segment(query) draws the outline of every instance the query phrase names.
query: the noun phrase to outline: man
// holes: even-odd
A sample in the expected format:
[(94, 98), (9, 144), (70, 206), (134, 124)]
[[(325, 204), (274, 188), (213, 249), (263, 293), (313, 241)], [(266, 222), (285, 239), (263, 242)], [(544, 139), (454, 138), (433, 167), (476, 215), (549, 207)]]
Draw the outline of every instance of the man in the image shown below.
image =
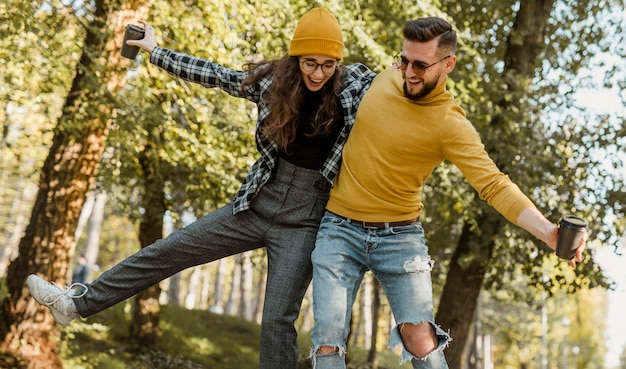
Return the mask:
[[(312, 258), (315, 326), (312, 333), (313, 345), (312, 356), (314, 369), (345, 368), (345, 353), (351, 308), (365, 271), (371, 270), (384, 289), (397, 324), (392, 333), (390, 346), (403, 345), (402, 361), (411, 360), (414, 368), (448, 368), (442, 350), (450, 341), (450, 336), (434, 322), (430, 273), (432, 266), (419, 217), (423, 206), (421, 199), (422, 186), (434, 168), (446, 159), (455, 164), (484, 200), (513, 223), (525, 229), (555, 250), (558, 228), (544, 217), (511, 180), (497, 168), (486, 152), (476, 131), (445, 87), (447, 76), (455, 67), (456, 34), (449, 23), (439, 18), (424, 18), (408, 21), (403, 28), (404, 44), (396, 70), (387, 70), (377, 76), (358, 109), (355, 125), (344, 147), (342, 165), (321, 224)], [(576, 260), (581, 261), (586, 235), (576, 251)]]
[(82, 254), (78, 256), (76, 268), (75, 266), (72, 276), (72, 284), (79, 283), (83, 284), (87, 282), (87, 280), (89, 269), (87, 265), (87, 261), (85, 256)]

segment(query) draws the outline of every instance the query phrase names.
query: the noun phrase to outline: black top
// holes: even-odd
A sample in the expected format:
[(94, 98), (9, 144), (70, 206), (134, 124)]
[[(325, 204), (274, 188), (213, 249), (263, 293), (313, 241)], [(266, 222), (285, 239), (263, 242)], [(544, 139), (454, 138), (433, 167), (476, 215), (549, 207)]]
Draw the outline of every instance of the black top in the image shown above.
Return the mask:
[(337, 117), (333, 123), (332, 128), (329, 132), (318, 134), (315, 136), (306, 135), (314, 131), (314, 120), (318, 109), (322, 101), (321, 92), (312, 92), (305, 88), (304, 99), (300, 111), (296, 138), (287, 151), (281, 150), (280, 157), (297, 166), (309, 169), (321, 169), (343, 126), (343, 118), (340, 113), (341, 112), (339, 101), (337, 101)]

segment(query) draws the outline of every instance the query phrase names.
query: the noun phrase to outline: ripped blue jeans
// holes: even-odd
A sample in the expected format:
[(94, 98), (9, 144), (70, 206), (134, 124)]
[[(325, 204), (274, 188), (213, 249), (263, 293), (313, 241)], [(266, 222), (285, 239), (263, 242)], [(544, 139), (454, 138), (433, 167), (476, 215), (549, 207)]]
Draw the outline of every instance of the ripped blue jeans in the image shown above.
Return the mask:
[[(438, 347), (424, 357), (416, 357), (403, 346), (401, 363), (411, 360), (414, 369), (448, 369), (442, 350), (451, 342), (450, 335), (434, 323), (431, 272), (433, 263), (424, 240), (424, 232), (420, 222), (410, 225), (380, 229), (364, 228), (326, 211), (321, 223), (312, 257), (313, 269), (313, 307), (315, 323), (312, 333), (313, 346), (311, 353), (314, 369), (345, 369), (346, 340), (349, 332), (351, 310), (365, 272), (371, 270), (383, 288), (397, 324), (417, 324), (427, 322), (434, 328), (438, 341)], [(392, 331), (389, 344), (390, 349), (402, 344), (402, 339), (397, 325)], [(339, 350), (332, 354), (316, 354), (320, 346), (331, 346)]]

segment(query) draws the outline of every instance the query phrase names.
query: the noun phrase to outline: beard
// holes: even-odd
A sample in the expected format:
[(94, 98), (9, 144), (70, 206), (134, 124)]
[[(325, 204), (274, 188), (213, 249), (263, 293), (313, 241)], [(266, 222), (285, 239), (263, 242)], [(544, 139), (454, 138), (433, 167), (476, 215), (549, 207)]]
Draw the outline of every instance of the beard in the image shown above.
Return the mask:
[(403, 86), (404, 96), (409, 99), (414, 101), (418, 101), (426, 96), (436, 88), (440, 76), (439, 72), (436, 77), (429, 80), (422, 79), (422, 84), (423, 86), (421, 90), (415, 93), (410, 92), (407, 86), (406, 78), (404, 75), (405, 82)]

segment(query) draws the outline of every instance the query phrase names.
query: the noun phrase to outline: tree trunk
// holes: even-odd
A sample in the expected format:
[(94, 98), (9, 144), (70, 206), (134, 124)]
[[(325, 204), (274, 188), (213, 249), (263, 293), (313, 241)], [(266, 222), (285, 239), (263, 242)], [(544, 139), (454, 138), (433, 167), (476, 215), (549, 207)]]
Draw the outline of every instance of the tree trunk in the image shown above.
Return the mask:
[[(59, 355), (59, 331), (48, 309), (38, 304), (29, 294), (24, 281), (30, 273), (37, 273), (49, 280), (65, 285), (79, 215), (97, 167), (108, 132), (108, 120), (111, 115), (110, 95), (119, 89), (125, 72), (121, 67), (129, 64), (119, 56), (124, 24), (131, 20), (142, 19), (147, 9), (145, 0), (122, 6), (114, 1), (96, 0), (93, 5), (94, 13), (89, 18), (93, 20), (86, 28), (85, 46), (69, 93), (65, 102), (62, 115), (56, 128), (50, 151), (41, 171), (39, 187), (29, 224), (19, 245), (19, 255), (9, 266), (7, 276), (8, 297), (3, 299), (0, 332), (0, 350), (20, 357), (29, 369), (41, 368), (53, 369), (62, 367)], [(113, 30), (115, 38), (108, 38), (105, 30)]]
[[(489, 262), (494, 245), (490, 240), (494, 234), (504, 222), (499, 214), (486, 214), (477, 220), (481, 226), (483, 233), (478, 240), (471, 230), (471, 226), (467, 224), (463, 227), (461, 235), (451, 261), (436, 318), (436, 322), (451, 333), (453, 340), (444, 352), (450, 368), (462, 368), (463, 356), (485, 274), (486, 266)], [(471, 261), (467, 261), (467, 255), (472, 255)]]
[[(181, 280), (182, 276), (180, 271), (167, 279), (167, 292), (165, 296), (165, 304), (173, 304), (180, 305), (181, 291)], [(164, 217), (163, 230), (163, 237), (167, 237), (176, 230), (185, 225), (176, 224), (170, 216)], [(173, 211), (178, 213), (178, 209)]]
[[(360, 301), (360, 319), (355, 332), (355, 336), (363, 336), (363, 344), (366, 349), (371, 349), (372, 345), (372, 320), (375, 313), (373, 310), (373, 285), (375, 279), (371, 273), (367, 273), (361, 286)], [(358, 338), (353, 341), (358, 343)]]
[(189, 277), (187, 292), (185, 296), (184, 304), (186, 308), (190, 310), (195, 309), (198, 299), (198, 291), (200, 286), (201, 280), (201, 275), (202, 271), (201, 266), (196, 266), (198, 267), (193, 268)]
[(241, 268), (241, 296), (239, 310), (239, 315), (248, 321), (252, 321), (253, 317), (252, 295), (253, 279), (253, 272), (252, 263), (250, 258), (251, 252), (249, 251), (241, 254), (240, 260)]
[[(64, 108), (64, 115), (54, 136), (50, 151), (41, 171), (39, 188), (28, 226), (19, 244), (19, 255), (9, 266), (7, 276), (8, 297), (3, 300), (2, 326), (1, 331), (3, 351), (10, 352), (23, 359), (28, 368), (42, 368), (53, 369), (62, 367), (59, 351), (60, 335), (55, 323), (47, 308), (40, 305), (30, 296), (24, 282), (30, 273), (38, 273), (46, 279), (65, 284), (77, 220), (98, 161), (103, 149), (103, 143), (107, 133), (106, 123), (98, 117), (84, 123), (84, 127), (75, 131), (64, 129), (63, 123), (71, 120), (72, 111), (93, 98), (94, 92), (90, 92), (87, 73), (77, 73)], [(100, 29), (103, 25), (103, 4), (97, 3), (99, 13), (94, 19), (93, 29)], [(83, 55), (80, 69), (94, 70), (94, 61)], [(99, 42), (95, 34), (88, 31), (86, 47), (92, 47)]]
[(213, 298), (213, 302), (210, 307), (210, 311), (217, 314), (223, 314), (225, 305), (224, 306), (223, 298), (225, 282), (225, 276), (226, 272), (227, 262), (226, 258), (223, 258), (217, 261), (217, 270), (215, 275), (214, 294)]
[(241, 291), (240, 287), (241, 279), (241, 264), (240, 262), (241, 254), (236, 254), (238, 255), (234, 255), (234, 266), (231, 281), (232, 281), (231, 288), (225, 309), (225, 313), (228, 315), (233, 315), (233, 316), (238, 314), (239, 303), (241, 296)]
[(371, 346), (369, 350), (368, 358), (368, 362), (372, 369), (377, 369), (377, 348), (378, 328), (380, 317), (380, 311), (382, 303), (381, 298), (380, 283), (376, 278), (372, 278), (372, 305), (371, 312), (372, 310), (371, 329)]
[[(164, 229), (164, 223), (163, 218), (167, 209), (165, 199), (165, 180), (160, 171), (160, 167), (158, 142), (162, 141), (157, 130), (148, 130), (152, 133), (156, 132), (156, 137), (150, 137), (144, 151), (139, 160), (142, 170), (144, 192), (142, 201), (144, 212), (140, 225), (139, 241), (142, 248), (147, 247), (163, 237)], [(160, 287), (157, 283), (138, 294), (135, 299), (135, 308), (133, 312), (133, 320), (130, 327), (131, 337), (131, 342), (136, 343), (144, 347), (150, 347), (154, 345), (158, 337), (158, 328), (160, 307), (159, 303)]]
[(180, 286), (181, 276), (181, 272), (175, 274), (168, 278), (167, 302), (167, 304), (171, 304), (180, 305), (180, 301), (181, 291)]
[(198, 308), (201, 310), (206, 310), (209, 308), (210, 288), (211, 278), (210, 269), (209, 265), (202, 265), (202, 266), (197, 267), (201, 269), (201, 273), (200, 292)]
[(87, 232), (85, 249), (83, 253), (87, 261), (86, 266), (88, 271), (86, 280), (89, 284), (93, 279), (93, 271), (97, 269), (96, 261), (98, 256), (100, 244), (100, 238), (104, 216), (105, 207), (108, 197), (107, 193), (99, 190), (95, 195), (95, 200), (91, 215), (89, 218)]
[[(313, 288), (309, 287), (306, 292), (301, 309), (300, 316), (300, 324), (298, 327), (298, 332), (311, 332), (313, 325), (313, 308), (312, 289)], [(260, 316), (256, 317), (258, 323), (260, 323)], [(265, 278), (265, 272), (263, 276)], [(261, 292), (259, 290), (259, 295)]]
[[(493, 212), (488, 212), (476, 220), (482, 231), (481, 235), (471, 232), (469, 225), (464, 226), (456, 249), (452, 257), (449, 270), (437, 313), (436, 320), (444, 329), (450, 329), (454, 340), (445, 352), (448, 363), (451, 368), (462, 368), (463, 352), (467, 342), (470, 329), (486, 270), (486, 266), (490, 261), (494, 245), (492, 235), (500, 229), (507, 221), (501, 216)], [(536, 60), (543, 44), (544, 32), (555, 0), (533, 0), (521, 2), (519, 11), (507, 45), (504, 74), (509, 76), (507, 94), (520, 95), (525, 93), (533, 76)], [(516, 99), (503, 99), (497, 103), (505, 112), (511, 101), (520, 101)], [(498, 115), (495, 115), (490, 125), (495, 128), (500, 124), (504, 124)], [(496, 148), (495, 144), (486, 142), (485, 145), (490, 152)], [(506, 171), (506, 163), (496, 163), (502, 171)], [(482, 206), (478, 203), (475, 207)]]
[[(46, 307), (39, 305), (30, 295), (25, 284), (26, 277), (32, 273), (38, 273), (48, 280), (55, 281), (61, 285), (66, 284), (66, 279), (77, 219), (100, 154), (106, 129), (94, 123), (89, 132), (84, 131), (85, 136), (76, 140), (64, 134), (56, 134), (48, 157), (43, 167), (37, 196), (28, 227), (19, 245), (19, 256), (9, 265), (7, 279), (9, 295), (3, 302), (3, 349), (9, 350), (13, 347), (18, 347), (16, 354), (26, 362), (29, 368), (62, 368), (57, 345), (60, 336), (54, 320)], [(78, 143), (88, 141), (92, 141), (89, 145)]]
[(37, 186), (33, 184), (26, 184), (22, 191), (21, 196), (15, 198), (11, 211), (11, 218), (6, 222), (9, 224), (13, 224), (12, 231), (7, 235), (6, 239), (8, 240), (4, 246), (3, 244), (0, 254), (0, 276), (5, 276), (8, 263), (18, 255), (18, 249), (20, 240), (24, 231), (27, 226), (28, 215), (27, 211), (22, 210), (23, 204), (31, 204), (35, 198), (37, 191)]
[(85, 200), (81, 209), (81, 213), (80, 214), (77, 222), (77, 226), (75, 232), (75, 242), (78, 243), (84, 230), (86, 225), (87, 225), (93, 211), (95, 204), (95, 200), (96, 196), (95, 191), (88, 192)]
[[(260, 267), (259, 278), (259, 285), (256, 291), (255, 299), (254, 304), (254, 321), (260, 324), (262, 320), (263, 307), (264, 303), (267, 283), (267, 262), (262, 262)], [(302, 319), (300, 329), (307, 331), (311, 330), (312, 323), (310, 322), (312, 314), (307, 312), (306, 307), (302, 314)], [(312, 301), (310, 289), (307, 291), (308, 301)], [(307, 306), (310, 308), (310, 304)]]

